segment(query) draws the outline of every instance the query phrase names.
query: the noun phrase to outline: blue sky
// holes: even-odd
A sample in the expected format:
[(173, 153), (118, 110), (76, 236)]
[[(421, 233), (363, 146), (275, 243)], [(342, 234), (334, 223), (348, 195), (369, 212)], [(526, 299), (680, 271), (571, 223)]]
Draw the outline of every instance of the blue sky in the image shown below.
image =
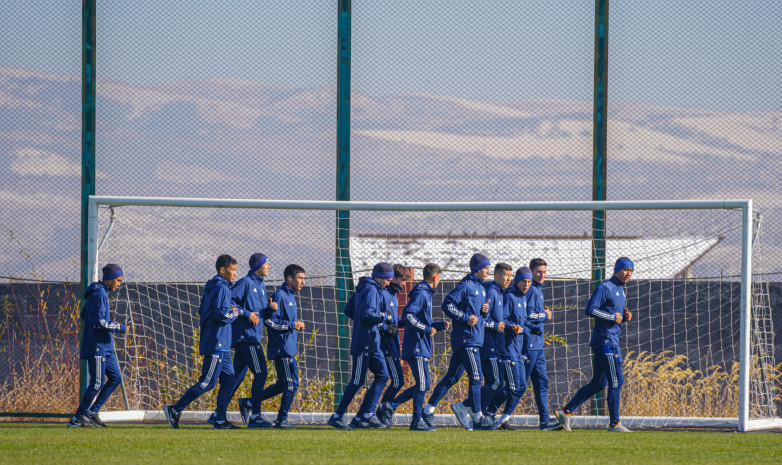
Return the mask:
[[(594, 1), (574, 0), (473, 2), (465, 1), (353, 0), (353, 91), (376, 96), (404, 93), (426, 93), (479, 100), (500, 101), (543, 99), (592, 100), (592, 78)], [(139, 1), (97, 0), (97, 67), (99, 76), (132, 83), (143, 83), (214, 77), (232, 77), (301, 88), (336, 85), (336, 0), (280, 1)], [(625, 102), (664, 106), (726, 110), (779, 109), (782, 105), (782, 86), (777, 85), (782, 59), (782, 4), (770, 0), (747, 0), (739, 3), (727, 0), (628, 0), (611, 2), (609, 37), (609, 102)], [(2, 0), (2, 66), (70, 74), (80, 73), (81, 1)]]

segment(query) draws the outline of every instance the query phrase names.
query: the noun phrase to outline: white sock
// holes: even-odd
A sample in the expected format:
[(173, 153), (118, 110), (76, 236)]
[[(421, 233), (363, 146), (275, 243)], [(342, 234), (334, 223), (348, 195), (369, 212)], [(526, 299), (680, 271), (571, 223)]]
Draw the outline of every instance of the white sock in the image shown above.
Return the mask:
[(504, 423), (508, 421), (510, 417), (510, 415), (508, 414), (502, 414), (500, 418), (500, 423)]
[(432, 404), (427, 404), (423, 409), (423, 413), (428, 415), (434, 413), (435, 409), (435, 406), (430, 405)]
[(473, 412), (472, 416), (474, 420), (475, 421), (479, 421), (482, 417), (483, 419), (483, 413), (480, 411), (476, 412)]

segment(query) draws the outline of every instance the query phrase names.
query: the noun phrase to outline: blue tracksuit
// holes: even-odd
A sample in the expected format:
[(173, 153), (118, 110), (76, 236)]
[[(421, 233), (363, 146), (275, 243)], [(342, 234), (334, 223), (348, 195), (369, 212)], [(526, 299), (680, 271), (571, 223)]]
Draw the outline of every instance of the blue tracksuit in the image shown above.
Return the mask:
[(264, 320), (267, 330), (268, 343), (267, 352), (269, 358), (274, 360), (277, 377), (276, 383), (265, 388), (261, 397), (261, 402), (276, 395), (282, 394), (277, 420), (281, 421), (286, 419), (299, 385), (299, 379), (297, 363), (295, 358), (297, 354), (297, 331), (293, 325), (298, 320), (297, 305), (295, 297), (296, 292), (285, 284), (280, 287), (273, 295), (271, 300), (277, 304), (278, 309), (272, 312), (269, 318)]
[(366, 409), (365, 416), (373, 416), (385, 384), (388, 380), (388, 373), (385, 360), (380, 349), (380, 340), (379, 325), (390, 319), (388, 314), (383, 311), (383, 301), (380, 295), (380, 286), (375, 279), (367, 277), (361, 277), (356, 288), (353, 328), (350, 353), (353, 357), (351, 380), (344, 389), (342, 397), (335, 413), (339, 417), (343, 416), (353, 398), (365, 380), (368, 368), (374, 375), (374, 380), (366, 394), (369, 398)]
[(404, 385), (404, 374), (400, 359), (400, 343), (398, 331), (391, 335), (388, 331), (388, 324), (396, 325), (397, 329), (404, 327), (404, 320), (399, 319), (397, 289), (390, 285), (380, 291), (383, 302), (383, 308), (391, 315), (392, 319), (381, 323), (380, 330), (381, 337), (380, 346), (385, 358), (391, 384), (386, 389), (380, 402), (393, 400)]
[[(484, 283), (486, 291), (486, 300), (490, 299), (489, 311), (483, 318), (484, 332), (484, 343), (480, 350), (482, 371), (485, 383), (481, 389), (481, 397), (482, 401), (481, 410), (485, 411), (493, 398), (503, 390), (504, 379), (502, 361), (505, 354), (505, 339), (504, 332), (496, 332), (500, 322), (507, 323), (503, 313), (503, 297), (504, 289), (495, 281)], [(465, 402), (465, 406), (472, 407), (469, 402)]]
[(226, 410), (230, 401), (235, 381), (235, 375), (231, 359), (230, 348), (232, 334), (231, 325), (238, 315), (247, 316), (248, 312), (238, 307), (236, 312), (230, 310), (234, 305), (230, 289), (230, 282), (221, 276), (217, 275), (206, 283), (204, 292), (199, 309), (200, 321), (200, 341), (199, 348), (200, 354), (204, 357), (201, 375), (197, 383), (190, 387), (172, 408), (178, 414), (192, 402), (206, 392), (214, 388), (219, 378), (220, 386), (217, 396), (215, 415), (218, 422), (225, 421)]
[[(109, 288), (101, 282), (95, 282), (88, 287), (84, 295), (85, 303), (81, 312), (84, 323), (80, 351), (80, 358), (87, 361), (88, 367), (89, 380), (75, 415), (77, 418), (83, 416), (89, 411), (96, 414), (121, 381), (121, 373), (115, 357), (112, 332), (126, 332), (126, 326), (111, 321), (108, 294)], [(107, 379), (104, 384), (104, 375)]]
[[(495, 397), (495, 401), (489, 410), (496, 410), (502, 402), (506, 402), (504, 414), (512, 415), (526, 389), (526, 374), (523, 355), (524, 347), (524, 340), (523, 331), (527, 317), (527, 296), (514, 285), (505, 292), (503, 303), (503, 314), (506, 319), (505, 336), (505, 353), (503, 359), (506, 383), (505, 388), (506, 394), (505, 399)], [(520, 326), (523, 330), (518, 335), (512, 331), (511, 326)]]
[[(435, 407), (452, 386), (456, 384), (466, 370), (469, 376), (469, 386), (468, 403), (473, 406), (473, 411), (478, 412), (481, 405), (481, 392), (482, 373), (480, 355), (480, 348), (483, 344), (484, 334), (483, 316), (480, 309), (487, 299), (482, 280), (471, 272), (447, 295), (442, 304), (442, 309), (453, 321), (453, 329), (451, 333), (452, 355), (447, 373), (437, 384), (428, 402)], [(478, 316), (478, 324), (470, 326), (466, 323), (471, 315)]]
[(251, 271), (247, 275), (239, 280), (232, 286), (231, 291), (234, 302), (241, 308), (247, 310), (247, 317), (237, 318), (232, 324), (232, 345), (235, 349), (234, 353), (233, 366), (236, 377), (235, 385), (232, 391), (232, 397), (245, 378), (248, 368), (253, 374), (250, 402), (252, 413), (259, 414), (261, 409), (261, 398), (268, 374), (266, 357), (261, 345), (261, 339), (262, 327), (261, 323), (253, 325), (249, 319), (249, 312), (257, 313), (260, 319), (271, 317), (271, 310), (269, 306), (264, 279)]
[(526, 329), (524, 335), (524, 348), (526, 375), (532, 382), (535, 399), (541, 424), (550, 420), (547, 398), (548, 381), (545, 356), (543, 349), (545, 344), (544, 337), (544, 322), (549, 318), (544, 309), (544, 301), (540, 283), (533, 281), (527, 294), (527, 312)]
[(590, 343), (593, 353), (593, 359), (592, 363), (593, 373), (591, 381), (580, 389), (564, 408), (566, 412), (570, 413), (581, 405), (593, 395), (608, 386), (608, 403), (611, 425), (620, 422), (619, 412), (621, 388), (623, 384), (622, 365), (622, 358), (618, 343), (621, 332), (621, 326), (616, 321), (616, 313), (624, 314), (626, 303), (625, 286), (614, 276), (600, 285), (594, 292), (589, 301), (585, 310), (585, 314), (595, 319)]
[(445, 322), (432, 320), (432, 296), (436, 291), (425, 280), (414, 286), (408, 296), (408, 302), (403, 310), (402, 320), (405, 324), (405, 330), (402, 347), (402, 358), (408, 362), (416, 384), (410, 387), (404, 391), (390, 403), (394, 410), (400, 405), (413, 398), (413, 426), (420, 419), (425, 399), (425, 393), (430, 388), (429, 361), (432, 355), (431, 328), (441, 331), (445, 330)]

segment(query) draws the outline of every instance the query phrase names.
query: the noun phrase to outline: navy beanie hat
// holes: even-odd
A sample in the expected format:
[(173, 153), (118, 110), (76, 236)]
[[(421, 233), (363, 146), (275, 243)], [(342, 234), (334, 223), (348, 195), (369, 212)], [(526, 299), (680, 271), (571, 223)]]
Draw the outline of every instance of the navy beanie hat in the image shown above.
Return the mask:
[(490, 262), (487, 257), (479, 253), (475, 253), (470, 260), (470, 269), (472, 273), (474, 273), (488, 266), (490, 266)]
[(108, 264), (102, 268), (103, 278), (102, 276), (102, 281), (105, 281), (114, 279), (124, 275), (123, 271), (118, 265), (114, 264)]
[(621, 257), (616, 260), (616, 262), (614, 268), (614, 273), (615, 273), (625, 268), (630, 268), (634, 270), (634, 263), (627, 257)]
[(516, 284), (522, 280), (527, 279), (533, 280), (532, 279), (532, 273), (530, 268), (525, 266), (526, 267), (521, 267), (517, 270), (515, 274), (514, 283)]
[(388, 263), (384, 262), (380, 262), (374, 266), (371, 277), (375, 278), (388, 279), (394, 279), (394, 271), (392, 266)]
[(250, 256), (249, 262), (250, 270), (253, 273), (262, 267), (269, 259), (265, 254), (260, 253), (256, 253)]

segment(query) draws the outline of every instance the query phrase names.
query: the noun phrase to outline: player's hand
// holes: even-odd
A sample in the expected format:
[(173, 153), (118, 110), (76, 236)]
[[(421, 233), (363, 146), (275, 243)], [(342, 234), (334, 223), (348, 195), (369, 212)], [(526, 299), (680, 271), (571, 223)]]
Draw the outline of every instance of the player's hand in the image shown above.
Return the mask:
[(548, 319), (552, 319), (553, 318), (553, 314), (549, 307), (545, 307), (544, 310), (548, 317)]
[(618, 324), (622, 322), (623, 320), (622, 314), (617, 312), (616, 314), (615, 312), (616, 320), (615, 322)]
[(270, 298), (269, 301), (269, 309), (270, 307), (273, 311), (277, 311), (278, 309), (278, 304), (275, 302)]
[(497, 325), (496, 331), (499, 333), (501, 333), (504, 331), (505, 327), (505, 323), (503, 322), (499, 322)]
[(449, 321), (445, 321), (445, 328), (446, 330), (450, 330), (452, 326), (451, 322)]
[(257, 312), (252, 312), (250, 315), (249, 319), (250, 321), (253, 325), (257, 325), (258, 324), (260, 320), (259, 316)]
[(386, 312), (386, 320), (390, 322), (391, 321), (393, 320), (393, 316), (390, 312)]
[(298, 320), (294, 322), (294, 328), (299, 331), (303, 331), (305, 328), (303, 321)]
[(511, 329), (513, 333), (517, 335), (521, 333), (522, 331), (522, 327), (519, 325), (511, 325)]
[(488, 301), (484, 303), (481, 307), (481, 313), (486, 314), (488, 313), (489, 309), (489, 305), (491, 301), (491, 299), (488, 300)]
[(632, 320), (632, 313), (626, 308), (623, 316), (623, 320), (628, 322)]
[(474, 326), (476, 325), (478, 321), (478, 317), (475, 315), (471, 315), (468, 320), (467, 324), (469, 325), (467, 326)]
[(437, 332), (437, 331), (433, 326), (430, 331), (430, 337), (433, 337)]
[(124, 325), (124, 329), (123, 329), (122, 333), (125, 334), (129, 332), (130, 332), (131, 327), (131, 323), (129, 322)]

